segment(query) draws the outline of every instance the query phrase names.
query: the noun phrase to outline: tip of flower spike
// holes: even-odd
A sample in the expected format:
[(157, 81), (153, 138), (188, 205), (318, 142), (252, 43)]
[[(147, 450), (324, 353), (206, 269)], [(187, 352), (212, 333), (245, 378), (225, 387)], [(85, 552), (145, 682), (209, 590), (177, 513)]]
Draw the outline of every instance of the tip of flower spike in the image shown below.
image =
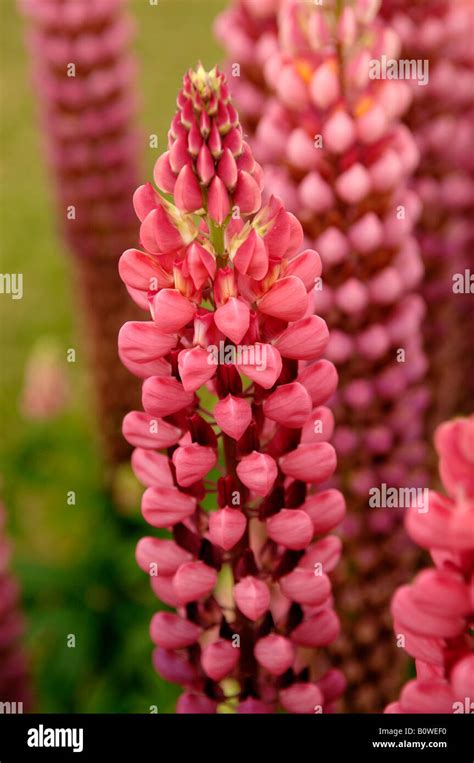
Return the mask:
[(205, 111), (209, 114), (217, 113), (218, 103), (223, 101), (225, 104), (230, 100), (229, 92), (224, 73), (216, 66), (207, 71), (200, 61), (195, 69), (190, 69), (183, 79), (183, 90), (184, 96), (190, 99), (195, 107), (200, 111)]

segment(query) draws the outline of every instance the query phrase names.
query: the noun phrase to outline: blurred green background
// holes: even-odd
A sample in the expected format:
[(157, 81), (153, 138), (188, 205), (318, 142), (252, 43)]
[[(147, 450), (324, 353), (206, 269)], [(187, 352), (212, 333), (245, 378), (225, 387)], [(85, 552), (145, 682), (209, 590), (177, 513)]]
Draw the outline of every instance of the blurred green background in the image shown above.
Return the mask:
[[(67, 253), (56, 231), (51, 193), (36, 118), (35, 99), (28, 79), (28, 63), (22, 40), (23, 26), (13, 2), (0, 0), (0, 47), (2, 80), (0, 237), (2, 272), (23, 273), (24, 294), (21, 300), (0, 296), (1, 384), (2, 421), (0, 494), (9, 514), (8, 529), (14, 544), (14, 568), (22, 586), (26, 625), (25, 641), (31, 660), (36, 698), (35, 709), (41, 712), (147, 712), (155, 704), (160, 713), (173, 711), (178, 689), (162, 682), (152, 669), (148, 623), (158, 604), (134, 559), (135, 542), (147, 531), (136, 501), (124, 494), (122, 501), (128, 507), (119, 514), (101, 486), (101, 462), (87, 377), (87, 364)], [(158, 0), (156, 7), (147, 0), (130, 0), (129, 7), (136, 24), (135, 50), (140, 68), (141, 110), (139, 117), (143, 132), (143, 181), (150, 179), (154, 161), (166, 146), (166, 135), (183, 73), (200, 59), (209, 68), (222, 56), (212, 37), (212, 19), (226, 6), (225, 0)], [(71, 400), (64, 412), (45, 423), (25, 419), (19, 407), (26, 360), (39, 337), (50, 336), (64, 353), (64, 368), (72, 388)], [(159, 134), (159, 150), (148, 148), (149, 133)], [(66, 363), (66, 349), (76, 348), (76, 363)], [(67, 492), (76, 491), (76, 506), (67, 505)], [(67, 634), (76, 634), (76, 648), (67, 648)]]

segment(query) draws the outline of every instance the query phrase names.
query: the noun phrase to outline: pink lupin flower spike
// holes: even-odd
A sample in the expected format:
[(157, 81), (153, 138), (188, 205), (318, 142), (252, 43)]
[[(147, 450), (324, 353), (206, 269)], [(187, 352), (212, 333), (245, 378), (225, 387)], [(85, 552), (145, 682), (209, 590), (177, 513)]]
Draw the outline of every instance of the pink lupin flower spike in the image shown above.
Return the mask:
[(425, 345), (430, 359), (430, 386), (432, 390), (430, 429), (458, 411), (471, 409), (474, 375), (470, 342), (472, 331), (466, 330), (467, 325), (473, 326), (471, 296), (465, 285), (473, 268), (472, 250), (474, 237), (473, 214), (474, 184), (474, 162), (471, 149), (474, 112), (472, 30), (474, 26), (474, 5), (468, 0), (458, 0), (454, 2), (430, 0), (422, 4), (401, 0), (383, 0), (381, 11), (400, 36), (402, 46), (401, 59), (416, 60), (422, 66), (423, 79), (410, 79), (413, 99), (405, 120), (414, 134), (420, 154), (420, 161), (413, 185), (423, 203), (423, 210), (417, 228), (417, 236), (426, 270), (422, 286), (427, 305), (427, 318), (424, 324)]
[(435, 566), (421, 571), (411, 584), (399, 587), (392, 601), (392, 613), (397, 641), (416, 661), (417, 678), (405, 684), (398, 701), (388, 705), (386, 713), (474, 713), (474, 646), (471, 633), (474, 605), (472, 597), (474, 575), (474, 414), (467, 418), (457, 419), (443, 424), (436, 429), (435, 444), (439, 459), (439, 472), (448, 496), (432, 491), (427, 496), (421, 512), (417, 506), (410, 509), (406, 521), (407, 530), (412, 539), (431, 554)]
[(5, 534), (5, 524), (6, 516), (4, 508), (0, 503), (0, 702), (5, 704), (11, 713), (21, 713), (30, 710), (31, 698), (27, 661), (19, 643), (23, 630), (23, 621), (20, 611), (18, 586), (11, 574), (9, 568), (11, 549)]
[[(417, 292), (424, 269), (413, 231), (421, 203), (409, 184), (418, 160), (418, 148), (402, 120), (412, 96), (409, 82), (369, 78), (370, 63), (384, 55), (397, 57), (398, 37), (377, 15), (380, 2), (308, 3), (286, 0), (267, 5), (265, 13), (248, 0), (237, 0), (216, 22), (216, 34), (228, 50), (229, 85), (244, 118), (244, 127), (257, 160), (263, 167), (266, 187), (278, 194), (303, 225), (305, 246), (314, 247), (322, 255), (323, 277), (312, 293), (313, 309), (327, 320), (331, 335), (326, 353), (339, 370), (340, 384), (331, 405), (336, 422), (331, 441), (338, 452), (340, 481), (352, 512), (345, 527), (347, 547), (345, 557), (358, 576), (342, 567), (337, 573), (338, 594), (349, 617), (336, 648), (341, 661), (351, 666), (346, 708), (355, 711), (382, 710), (402, 668), (396, 663), (388, 620), (388, 593), (400, 580), (400, 547), (407, 565), (413, 564), (413, 552), (403, 546), (403, 529), (398, 526), (401, 512), (368, 510), (369, 489), (384, 484), (398, 486), (425, 484), (423, 436), (428, 391), (424, 383), (426, 363), (422, 342), (422, 324), (425, 307)], [(305, 476), (305, 465), (320, 459), (313, 432), (305, 430), (300, 445), (282, 461), (287, 474)], [(371, 680), (372, 692), (364, 691), (366, 671), (383, 673), (378, 681)], [(371, 615), (361, 611), (367, 600), (374, 602)], [(378, 656), (371, 648), (374, 640), (380, 645)]]
[(138, 229), (130, 197), (138, 180), (139, 142), (134, 123), (136, 104), (133, 92), (135, 64), (129, 48), (134, 28), (121, 0), (17, 0), (27, 23), (26, 41), (31, 60), (31, 76), (37, 93), (45, 156), (52, 178), (56, 200), (58, 224), (73, 256), (74, 274), (90, 342), (90, 367), (97, 400), (97, 409), (106, 457), (110, 465), (129, 460), (130, 450), (121, 435), (121, 423), (124, 413), (138, 403), (139, 391), (118, 359), (116, 351), (116, 333), (125, 321), (138, 315), (117, 275), (117, 260), (122, 250), (136, 241)]
[(176, 612), (155, 614), (151, 626), (155, 667), (165, 679), (180, 683), (185, 690), (177, 705), (177, 713), (213, 713), (221, 706), (242, 713), (274, 712), (278, 707), (294, 712), (330, 711), (345, 685), (339, 671), (325, 675), (309, 648), (326, 645), (336, 638), (340, 626), (332, 607), (330, 580), (326, 574), (336, 565), (341, 545), (319, 546), (344, 517), (344, 500), (338, 490), (319, 491), (318, 486), (330, 478), (336, 466), (335, 452), (322, 433), (312, 442), (315, 415), (325, 421), (330, 435), (332, 416), (323, 403), (333, 394), (338, 378), (332, 363), (320, 358), (329, 338), (325, 321), (311, 314), (308, 294), (322, 267), (317, 253), (309, 248), (300, 253), (303, 237), (300, 224), (275, 196), (262, 206), (262, 173), (245, 141), (224, 75), (217, 68), (207, 72), (200, 66), (185, 76), (169, 134), (169, 149), (156, 163), (154, 176), (158, 192), (148, 183), (137, 190), (133, 199), (141, 224), (141, 250), (128, 249), (120, 260), (120, 275), (139, 303), (149, 302), (151, 321), (126, 323), (119, 335), (119, 353), (125, 365), (143, 380), (143, 412), (129, 412), (124, 422), (124, 436), (136, 447), (131, 465), (146, 488), (142, 502), (143, 516), (152, 526), (166, 531), (166, 538), (144, 538), (137, 546), (137, 562), (149, 575), (154, 592)]

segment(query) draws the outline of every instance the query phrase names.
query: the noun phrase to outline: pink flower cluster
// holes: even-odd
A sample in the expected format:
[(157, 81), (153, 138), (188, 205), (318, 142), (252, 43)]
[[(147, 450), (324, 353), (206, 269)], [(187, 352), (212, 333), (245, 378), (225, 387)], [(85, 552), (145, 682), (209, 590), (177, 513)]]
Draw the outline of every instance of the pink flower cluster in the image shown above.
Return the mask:
[(433, 391), (432, 419), (436, 424), (450, 417), (469, 399), (465, 384), (474, 375), (465, 327), (472, 313), (469, 297), (453, 290), (453, 276), (464, 276), (465, 269), (473, 266), (472, 249), (474, 241), (474, 226), (472, 220), (474, 192), (474, 161), (471, 150), (474, 118), (474, 53), (472, 43), (474, 23), (474, 5), (466, 0), (430, 0), (422, 4), (401, 0), (383, 0), (381, 11), (401, 37), (403, 58), (427, 63), (428, 82), (421, 87), (416, 79), (410, 81), (414, 100), (405, 118), (415, 137), (421, 158), (413, 186), (423, 202), (423, 211), (417, 227), (417, 235), (426, 269), (422, 286), (428, 309), (427, 319), (424, 324), (425, 341), (430, 360), (430, 385)]
[[(134, 61), (127, 52), (132, 30), (130, 21), (123, 13), (123, 0), (93, 0), (87, 4), (60, 0), (20, 0), (21, 8), (30, 23), (27, 39), (32, 58), (34, 83), (41, 95), (41, 116), (46, 136), (46, 151), (56, 176), (60, 218), (64, 232), (74, 251), (83, 256), (119, 252), (136, 229), (129, 198), (136, 184), (137, 170), (137, 138), (131, 127), (135, 111), (135, 102), (131, 92), (135, 69)], [(67, 213), (69, 207), (75, 207), (75, 216)]]
[(143, 380), (143, 410), (129, 413), (122, 424), (125, 437), (135, 447), (131, 465), (146, 488), (142, 501), (142, 513), (151, 526), (168, 531), (165, 536), (144, 538), (137, 546), (137, 562), (149, 575), (154, 593), (177, 612), (157, 612), (151, 623), (155, 667), (165, 679), (183, 684), (185, 691), (178, 703), (178, 712), (214, 712), (224, 703), (242, 713), (272, 712), (279, 706), (298, 713), (327, 712), (345, 684), (338, 670), (321, 675), (315, 648), (331, 643), (340, 628), (332, 606), (329, 572), (337, 565), (341, 541), (326, 534), (342, 520), (345, 508), (341, 494), (335, 489), (316, 490), (335, 472), (336, 454), (329, 442), (333, 423), (331, 411), (322, 404), (333, 394), (338, 380), (334, 365), (321, 357), (329, 339), (326, 323), (314, 314), (308, 294), (322, 271), (319, 255), (311, 249), (302, 250), (302, 227), (275, 196), (262, 206), (262, 174), (245, 139), (222, 72), (198, 68), (185, 76), (169, 134), (169, 150), (159, 158), (153, 171), (158, 193), (149, 182), (135, 191), (134, 205), (141, 222), (140, 241), (144, 251), (129, 248), (120, 259), (120, 275), (136, 302), (151, 311), (151, 321), (125, 323), (119, 335), (119, 353), (125, 365)]
[(0, 702), (15, 703), (23, 703), (23, 708), (16, 708), (16, 712), (21, 712), (28, 709), (31, 700), (29, 687), (28, 672), (25, 656), (19, 646), (19, 641), (23, 632), (23, 622), (19, 609), (19, 594), (18, 587), (9, 570), (11, 549), (5, 535), (5, 527), (6, 515), (3, 507), (0, 503)]
[[(384, 56), (396, 58), (401, 50), (398, 36), (378, 16), (379, 3), (362, 1), (317, 4), (288, 1), (270, 4), (263, 19), (257, 3), (242, 0), (217, 20), (216, 33), (229, 51), (230, 84), (240, 108), (241, 98), (251, 104), (246, 125), (252, 135), (250, 142), (264, 170), (266, 185), (279, 195), (303, 225), (306, 246), (314, 246), (321, 255), (325, 279), (312, 293), (315, 311), (326, 318), (331, 334), (326, 354), (337, 366), (341, 382), (331, 404), (337, 421), (332, 441), (338, 452), (340, 480), (353, 512), (346, 523), (348, 571), (339, 573), (342, 608), (353, 615), (345, 628), (344, 662), (353, 666), (353, 687), (371, 685), (378, 696), (363, 698), (346, 694), (352, 709), (381, 709), (387, 701), (387, 664), (393, 666), (391, 692), (400, 670), (392, 645), (390, 622), (382, 619), (388, 608), (387, 593), (400, 582), (400, 555), (403, 544), (397, 529), (400, 511), (368, 511), (368, 490), (383, 483), (399, 487), (426, 483), (424, 421), (429, 396), (424, 381), (427, 365), (422, 344), (422, 324), (426, 306), (417, 293), (424, 270), (413, 230), (420, 211), (420, 200), (409, 184), (420, 157), (414, 139), (402, 120), (413, 96), (409, 82), (371, 78), (372, 65)], [(385, 678), (378, 679), (379, 668), (370, 669), (372, 637), (387, 648), (379, 661)], [(261, 71), (259, 79), (250, 63), (253, 55)]]
[(403, 713), (474, 713), (474, 641), (472, 635), (474, 606), (474, 414), (467, 418), (454, 420), (438, 427), (435, 437), (435, 445), (440, 458), (440, 475), (448, 496), (431, 491), (423, 514), (413, 507), (407, 516), (407, 529), (412, 539), (422, 547), (430, 551), (435, 567), (421, 571), (411, 584), (402, 587), (396, 592), (391, 606), (397, 640), (403, 635), (405, 650), (416, 659), (417, 678), (407, 683), (402, 692), (399, 701), (388, 706), (386, 712)]
[[(286, 205), (301, 220), (309, 245), (314, 245), (324, 262), (324, 287), (315, 293), (315, 309), (326, 317), (332, 331), (327, 353), (340, 369), (341, 384), (336, 416), (335, 443), (342, 456), (341, 469), (347, 464), (351, 489), (363, 496), (379, 479), (404, 484), (408, 468), (423, 461), (419, 440), (426, 397), (424, 390), (413, 388), (427, 370), (419, 330), (425, 307), (414, 293), (424, 272), (412, 228), (420, 210), (419, 198), (406, 186), (418, 162), (418, 151), (401, 118), (412, 98), (407, 82), (369, 79), (369, 62), (383, 55), (396, 56), (400, 48), (397, 36), (376, 17), (377, 3), (349, 2), (339, 17), (330, 3), (321, 8), (292, 1), (282, 3), (278, 21), (279, 38), (269, 30), (261, 40), (267, 96), (252, 142), (256, 157), (263, 163), (267, 185), (280, 195)], [(220, 36), (233, 50), (233, 12), (216, 24)], [(243, 18), (250, 19), (247, 2), (240, 7), (239, 52), (243, 47)], [(379, 476), (368, 466), (375, 456), (382, 464)], [(374, 421), (377, 405), (390, 412)], [(396, 349), (405, 349), (405, 362), (397, 362)], [(247, 38), (247, 56), (252, 50), (253, 27)], [(354, 469), (362, 451), (371, 457)]]
[(138, 138), (133, 124), (136, 108), (133, 91), (135, 64), (129, 50), (133, 29), (122, 0), (18, 0), (28, 22), (27, 41), (31, 62), (33, 84), (38, 94), (45, 155), (54, 177), (59, 224), (74, 256), (74, 274), (85, 315), (91, 350), (91, 367), (96, 393), (102, 434), (108, 460), (113, 463), (129, 459), (129, 450), (121, 435), (121, 422), (125, 411), (136, 404), (139, 391), (120, 363), (116, 351), (116, 335), (123, 322), (135, 315), (117, 273), (117, 257), (137, 236), (137, 226), (131, 199), (138, 177)]
[(234, 0), (229, 8), (217, 17), (214, 26), (215, 35), (227, 54), (227, 74), (231, 83), (232, 96), (238, 107), (240, 119), (246, 131), (253, 133), (264, 111), (270, 92), (265, 81), (264, 68), (268, 53), (273, 53), (278, 32), (277, 15), (282, 0)]

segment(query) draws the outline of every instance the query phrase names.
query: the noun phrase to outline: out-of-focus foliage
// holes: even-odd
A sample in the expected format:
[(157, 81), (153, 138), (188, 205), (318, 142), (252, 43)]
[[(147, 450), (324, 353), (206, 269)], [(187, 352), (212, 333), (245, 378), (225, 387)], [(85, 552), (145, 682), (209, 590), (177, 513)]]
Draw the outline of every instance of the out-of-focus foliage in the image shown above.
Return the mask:
[[(56, 233), (53, 204), (27, 70), (21, 23), (12, 3), (2, 2), (0, 10), (2, 87), (0, 241), (3, 273), (23, 273), (23, 299), (15, 301), (8, 294), (0, 297), (1, 393), (2, 422), (0, 492), (10, 515), (9, 530), (15, 545), (15, 569), (22, 585), (26, 624), (26, 644), (30, 652), (35, 683), (37, 710), (47, 712), (148, 712), (153, 704), (161, 712), (172, 712), (178, 691), (161, 681), (152, 669), (148, 623), (158, 605), (134, 559), (135, 541), (146, 532), (134, 490), (123, 490), (121, 512), (117, 511), (101, 487), (100, 455), (94, 429), (91, 395), (87, 380), (87, 351), (79, 330), (78, 302), (65, 250)], [(165, 149), (166, 133), (183, 73), (200, 59), (209, 68), (221, 57), (212, 38), (212, 20), (225, 4), (224, 0), (159, 0), (156, 6), (145, 0), (132, 0), (129, 7), (137, 26), (135, 49), (138, 57), (144, 177), (148, 177), (156, 157)], [(26, 359), (39, 336), (51, 336), (64, 350), (64, 367), (72, 387), (72, 400), (64, 412), (46, 421), (29, 421), (19, 412)], [(76, 349), (76, 363), (66, 363), (67, 349)], [(158, 134), (158, 148), (149, 149), (149, 136)], [(76, 636), (76, 648), (66, 646), (69, 633)], [(68, 491), (75, 491), (75, 506), (68, 503)]]

